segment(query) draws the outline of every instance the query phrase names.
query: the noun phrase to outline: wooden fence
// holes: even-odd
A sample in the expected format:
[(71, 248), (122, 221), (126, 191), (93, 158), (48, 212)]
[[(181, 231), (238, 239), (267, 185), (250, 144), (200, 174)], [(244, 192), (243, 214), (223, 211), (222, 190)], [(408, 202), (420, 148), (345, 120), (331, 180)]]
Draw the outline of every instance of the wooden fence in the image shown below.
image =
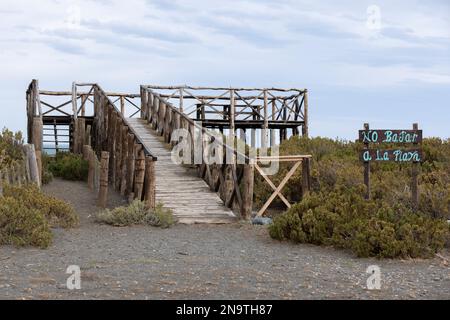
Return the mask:
[[(120, 192), (123, 196), (127, 196), (129, 200), (138, 199), (146, 202), (148, 207), (155, 208), (155, 181), (154, 162), (158, 160), (146, 147), (128, 123), (126, 118), (98, 84), (84, 84), (84, 86), (90, 86), (94, 96), (94, 117), (92, 127), (89, 133), (94, 157), (89, 158), (94, 164), (94, 173), (93, 182), (95, 187), (104, 198), (104, 192), (101, 186), (105, 187), (105, 181), (113, 186), (115, 190)], [(74, 131), (75, 146), (79, 146), (85, 139), (86, 135), (84, 123), (82, 118), (75, 118), (74, 127), (79, 129)], [(108, 157), (106, 173), (106, 177), (100, 173), (105, 171), (105, 162), (106, 152)], [(75, 147), (75, 153), (83, 153), (83, 147)], [(98, 205), (105, 206), (105, 201), (101, 200)]]
[(23, 159), (18, 161), (13, 162), (12, 164), (6, 167), (0, 167), (0, 195), (2, 195), (2, 186), (6, 184), (18, 186), (29, 183), (36, 183), (40, 188), (41, 184), (41, 173), (39, 170), (34, 145), (23, 145)]

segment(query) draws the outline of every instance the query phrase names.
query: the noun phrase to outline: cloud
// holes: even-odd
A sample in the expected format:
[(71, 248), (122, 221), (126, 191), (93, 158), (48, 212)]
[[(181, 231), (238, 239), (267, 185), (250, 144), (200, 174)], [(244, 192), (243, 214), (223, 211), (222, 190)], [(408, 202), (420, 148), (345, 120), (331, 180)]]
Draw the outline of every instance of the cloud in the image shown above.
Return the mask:
[[(53, 1), (4, 0), (0, 15), (0, 82), (6, 93), (5, 99), (11, 103), (23, 104), (23, 89), (32, 77), (40, 78), (42, 86), (49, 89), (66, 89), (73, 80), (101, 82), (106, 89), (136, 91), (141, 83), (271, 86), (307, 87), (311, 92), (311, 117), (341, 117), (351, 130), (359, 118), (349, 119), (363, 100), (351, 104), (346, 98), (356, 92), (402, 92), (388, 101), (394, 104), (396, 99), (406, 99), (410, 91), (417, 92), (424, 86), (438, 90), (433, 96), (435, 106), (445, 105), (443, 90), (450, 84), (450, 5), (448, 1), (429, 1), (426, 5), (417, 0), (377, 1), (381, 14), (381, 29), (375, 31), (367, 28), (367, 7), (373, 1), (295, 0), (272, 1), (268, 0), (224, 1), (190, 0), (177, 1), (159, 0), (87, 0)], [(71, 24), (72, 5), (80, 9), (79, 25)], [(340, 101), (327, 101), (338, 91), (343, 93)], [(0, 105), (0, 115), (6, 119), (10, 116)], [(416, 101), (411, 101), (411, 108), (417, 107)], [(329, 111), (324, 115), (320, 114), (320, 109)], [(346, 110), (347, 115), (335, 110)], [(442, 116), (437, 116), (436, 121), (441, 121)], [(323, 124), (329, 120), (320, 118)], [(327, 109), (332, 102), (333, 110)]]

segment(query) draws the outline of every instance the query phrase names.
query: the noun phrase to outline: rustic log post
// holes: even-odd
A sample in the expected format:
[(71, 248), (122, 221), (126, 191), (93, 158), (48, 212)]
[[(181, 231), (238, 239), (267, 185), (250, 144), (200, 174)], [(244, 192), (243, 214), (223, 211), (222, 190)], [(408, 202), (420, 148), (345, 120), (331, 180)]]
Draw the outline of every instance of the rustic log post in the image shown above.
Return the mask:
[(134, 144), (135, 138), (134, 134), (128, 133), (128, 148), (127, 169), (127, 181), (126, 194), (129, 195), (133, 193), (135, 169), (135, 157)]
[(121, 161), (122, 165), (121, 172), (121, 183), (120, 192), (122, 196), (124, 196), (126, 192), (127, 186), (127, 179), (129, 175), (129, 172), (127, 175), (128, 159), (128, 128), (126, 125), (123, 129), (122, 138), (122, 152), (121, 157), (122, 157)]
[(233, 175), (232, 171), (234, 167), (230, 164), (226, 164), (224, 170), (224, 186), (223, 184), (224, 192), (224, 198), (225, 206), (232, 208), (233, 204), (233, 192), (234, 188)]
[(116, 127), (118, 122), (117, 121), (118, 116), (115, 110), (111, 108), (112, 109), (111, 113), (110, 124), (110, 134), (109, 138), (110, 144), (109, 143), (110, 161), (110, 172), (111, 182), (110, 180), (111, 185), (115, 186), (116, 174), (116, 157), (117, 159), (116, 151), (117, 145), (116, 147), (117, 141), (117, 131)]
[(89, 147), (90, 149), (89, 145), (83, 145), (83, 160), (84, 160), (88, 161), (89, 157)]
[(152, 122), (151, 120), (152, 128), (153, 130), (157, 130), (158, 117), (158, 113), (160, 102), (159, 102), (160, 100), (158, 96), (155, 96), (153, 100), (152, 117)]
[(144, 183), (145, 175), (145, 156), (143, 148), (141, 145), (137, 145), (136, 148), (136, 153), (137, 155), (135, 169), (135, 178), (134, 195), (135, 199), (142, 200)]
[(302, 135), (306, 137), (310, 136), (309, 135), (309, 131), (308, 108), (308, 92), (306, 89), (304, 92), (304, 124), (302, 127)]
[(158, 132), (161, 136), (162, 135), (164, 134), (165, 124), (164, 120), (166, 112), (166, 105), (164, 101), (160, 101), (159, 110), (159, 114), (158, 121), (157, 126), (158, 124)]
[[(274, 147), (275, 146), (276, 136), (276, 131), (273, 129), (271, 129), (270, 132), (270, 147)], [(272, 120), (275, 120), (276, 114), (276, 104), (275, 99), (272, 99), (271, 104), (271, 109), (272, 113), (271, 114)]]
[(253, 207), (253, 202), (254, 180), (254, 164), (250, 163), (244, 165), (243, 178), (242, 177), (243, 189), (242, 203), (241, 212), (241, 218), (244, 220), (250, 220), (252, 215)]
[(310, 190), (310, 159), (308, 158), (304, 158), (302, 161), (302, 197), (304, 197), (309, 194)]
[(147, 113), (146, 117), (147, 119), (147, 123), (151, 123), (153, 114), (152, 116), (153, 100), (153, 95), (151, 92), (145, 91), (145, 93), (147, 96)]
[(87, 125), (86, 128), (84, 144), (91, 146), (92, 145), (92, 141), (91, 136), (92, 129), (91, 125)]
[(115, 136), (115, 151), (114, 155), (115, 159), (115, 165), (114, 169), (115, 173), (114, 186), (115, 190), (120, 190), (120, 185), (121, 185), (120, 181), (121, 173), (121, 152), (122, 144), (121, 142), (123, 123), (122, 119), (119, 115), (117, 118)]
[[(34, 149), (37, 153), (37, 151), (42, 151), (43, 143), (43, 122), (41, 117), (34, 117), (33, 120), (33, 125), (32, 132), (33, 130), (32, 141), (33, 146), (34, 144)], [(41, 176), (42, 167), (40, 161), (38, 161), (38, 165), (39, 175)]]
[[(370, 163), (369, 161), (365, 161), (364, 164), (364, 182), (366, 186), (366, 192), (365, 199), (369, 200), (371, 196), (370, 179)], [(368, 123), (365, 123), (364, 126), (364, 130), (369, 131), (369, 127), (370, 128)], [(364, 147), (366, 149), (364, 150), (369, 150), (369, 143), (367, 142)]]
[(71, 137), (72, 141), (71, 152), (77, 154), (79, 149), (79, 140), (78, 131), (79, 127), (78, 123), (78, 119), (73, 119), (72, 131), (71, 135), (73, 136)]
[(78, 152), (76, 153), (81, 154), (83, 150), (84, 141), (86, 132), (85, 123), (85, 118), (78, 118)]
[(94, 185), (95, 173), (95, 155), (94, 150), (90, 147), (89, 146), (88, 153), (88, 187), (90, 190), (94, 190), (95, 184)]
[(145, 196), (144, 198), (146, 203), (146, 207), (150, 209), (154, 209), (156, 205), (156, 190), (155, 167), (155, 162), (154, 162), (152, 157), (148, 156), (147, 156), (145, 160), (146, 165), (145, 166)]
[(24, 146), (30, 172), (30, 181), (34, 183), (39, 187), (41, 186), (41, 180), (40, 180), (38, 164), (36, 156), (35, 148), (33, 144), (29, 144)]
[(141, 106), (141, 110), (140, 115), (141, 119), (146, 119), (147, 113), (147, 93), (144, 87), (142, 86), (141, 85), (140, 90)]
[[(419, 191), (418, 184), (419, 166), (419, 162), (414, 161), (412, 164), (412, 183), (411, 187), (412, 197), (412, 205), (414, 210), (418, 210), (419, 204)], [(418, 125), (419, 124), (415, 123), (413, 125), (413, 130), (419, 130)], [(415, 142), (413, 146), (417, 146), (417, 142)]]
[(86, 111), (85, 113), (86, 108), (86, 104), (88, 97), (88, 95), (84, 94), (82, 95), (81, 96), (81, 105), (82, 103), (81, 110), (81, 116), (84, 117), (85, 117)]
[(39, 186), (41, 185), (42, 179), (42, 151), (38, 150), (35, 152), (36, 156), (36, 160), (38, 168), (39, 180)]
[(108, 178), (109, 156), (109, 152), (103, 151), (101, 154), (101, 165), (100, 170), (101, 168), (100, 177), (100, 187), (98, 199), (98, 206), (104, 208), (105, 208), (107, 203), (108, 189)]
[(261, 140), (262, 142), (262, 148), (264, 149), (268, 147), (268, 129), (269, 125), (268, 102), (268, 94), (267, 90), (264, 90), (263, 93), (264, 97), (264, 101), (263, 112), (264, 120), (262, 134)]

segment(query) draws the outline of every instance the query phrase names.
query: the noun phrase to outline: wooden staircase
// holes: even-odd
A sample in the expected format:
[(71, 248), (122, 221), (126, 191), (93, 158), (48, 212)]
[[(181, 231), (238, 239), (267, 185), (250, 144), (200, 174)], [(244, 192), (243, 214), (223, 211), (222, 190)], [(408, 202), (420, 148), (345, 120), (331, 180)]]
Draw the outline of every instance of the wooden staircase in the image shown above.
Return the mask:
[(170, 146), (163, 142), (163, 138), (158, 135), (148, 124), (145, 120), (136, 118), (128, 118), (127, 121), (145, 145), (158, 159), (156, 162), (156, 201), (163, 203), (165, 207), (172, 209), (179, 222), (185, 224), (204, 223), (219, 224), (235, 222), (237, 218), (231, 210), (224, 205), (218, 194), (212, 191), (204, 180), (197, 176), (197, 170), (181, 165), (174, 163), (171, 159), (171, 155)]

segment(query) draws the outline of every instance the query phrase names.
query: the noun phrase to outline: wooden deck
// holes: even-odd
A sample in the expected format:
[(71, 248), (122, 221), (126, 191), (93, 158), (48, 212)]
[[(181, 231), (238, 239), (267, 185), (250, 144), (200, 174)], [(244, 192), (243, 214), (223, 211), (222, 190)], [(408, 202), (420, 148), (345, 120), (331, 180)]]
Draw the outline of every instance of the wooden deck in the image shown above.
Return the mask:
[(127, 121), (145, 145), (158, 159), (156, 163), (156, 201), (164, 203), (164, 206), (172, 209), (179, 222), (187, 224), (202, 223), (231, 223), (238, 219), (231, 210), (225, 206), (220, 198), (216, 193), (212, 191), (204, 180), (197, 176), (195, 169), (189, 169), (184, 166), (176, 164), (171, 160), (171, 153), (169, 145), (163, 142), (163, 138), (158, 135), (150, 127), (145, 120), (130, 117)]

